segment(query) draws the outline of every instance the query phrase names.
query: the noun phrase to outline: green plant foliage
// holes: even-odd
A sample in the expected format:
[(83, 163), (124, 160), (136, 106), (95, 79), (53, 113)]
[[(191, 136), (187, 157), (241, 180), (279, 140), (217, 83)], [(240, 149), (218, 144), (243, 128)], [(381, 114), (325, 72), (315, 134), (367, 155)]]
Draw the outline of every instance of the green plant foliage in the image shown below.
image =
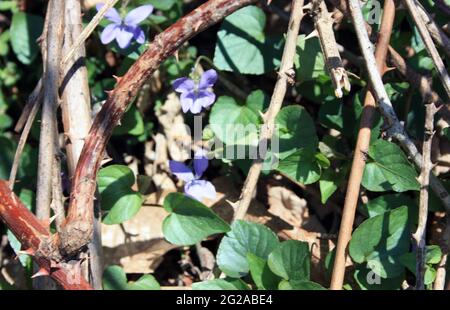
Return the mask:
[(402, 192), (410, 190), (419, 190), (419, 184), (416, 178), (418, 176), (416, 170), (408, 161), (402, 150), (396, 145), (390, 142), (383, 140), (377, 140), (370, 146), (368, 154), (368, 160), (366, 164), (362, 181), (362, 185), (368, 190), (377, 192), (384, 191), (393, 190), (397, 192)]
[(317, 160), (315, 152), (311, 152), (310, 150), (306, 149), (301, 149), (296, 151), (287, 157), (280, 161), (277, 170), (300, 183), (305, 184), (310, 184), (315, 182), (320, 179), (321, 171), (321, 167)]
[(195, 283), (192, 285), (192, 289), (195, 290), (249, 290), (249, 288), (246, 283), (239, 279), (226, 278), (224, 279), (217, 279), (200, 282)]
[(102, 281), (103, 283), (103, 288), (106, 290), (160, 290), (160, 285), (152, 275), (144, 275), (135, 282), (128, 282), (126, 275), (124, 271), (121, 267), (112, 265), (108, 267), (104, 272)]
[(259, 224), (247, 222), (239, 220), (234, 223), (231, 227), (231, 231), (227, 233), (220, 244), (217, 255), (217, 263), (220, 269), (227, 275), (231, 277), (239, 278), (248, 274), (250, 269), (247, 259), (247, 255), (250, 253), (262, 259), (267, 259), (269, 255), (279, 244), (278, 238), (271, 230), (264, 226)]
[(276, 275), (269, 267), (268, 262), (264, 259), (259, 257), (251, 253), (247, 253), (247, 259), (250, 271), (251, 276), (257, 288), (261, 290), (266, 290), (277, 289), (278, 284), (282, 279)]
[(18, 12), (13, 15), (10, 31), (10, 35), (12, 48), (17, 57), (22, 63), (27, 65), (31, 64), (38, 54), (39, 52), (39, 47), (36, 41), (42, 32), (43, 26), (43, 19), (42, 17), (22, 12)]
[(98, 174), (97, 180), (102, 203), (102, 209), (107, 212), (103, 219), (103, 223), (108, 225), (119, 224), (132, 218), (140, 210), (142, 203), (142, 197), (140, 193), (133, 190), (132, 187), (135, 183), (135, 177), (131, 169), (125, 166), (119, 165), (112, 165), (100, 170)]
[(266, 37), (264, 30), (266, 22), (266, 17), (263, 10), (255, 6), (247, 6), (226, 17), (217, 35), (217, 41), (215, 50), (214, 63), (220, 70), (230, 71), (243, 74), (262, 74), (274, 69), (279, 63), (281, 47), (279, 40), (273, 39)]
[(366, 263), (369, 269), (373, 270), (376, 274), (383, 278), (391, 278), (399, 275), (404, 272), (404, 268), (400, 263), (400, 257), (408, 252), (410, 244), (408, 212), (408, 207), (400, 207), (368, 219), (359, 225), (353, 234), (349, 247), (349, 253), (354, 262), (361, 264)]
[(288, 280), (284, 280), (280, 282), (279, 289), (280, 290), (327, 290), (319, 284), (311, 281), (305, 280), (299, 280), (301, 281), (294, 280), (286, 281)]
[[(439, 263), (441, 259), (442, 255), (441, 249), (437, 245), (433, 245), (427, 247), (425, 262), (425, 266), (424, 285), (428, 285), (433, 283), (436, 277), (436, 269), (432, 266)], [(400, 262), (411, 272), (415, 275), (416, 273), (416, 253), (406, 253), (400, 258)]]
[(309, 280), (310, 276), (310, 255), (308, 243), (294, 240), (289, 240), (281, 243), (278, 248), (273, 251), (269, 256), (268, 260), (268, 264), (271, 270), (277, 275), (286, 280), (293, 281)]
[(214, 234), (228, 232), (230, 229), (229, 225), (225, 222), (210, 209), (198, 201), (188, 197), (180, 193), (171, 193), (164, 199), (164, 209), (170, 213), (164, 220), (163, 225), (163, 233), (166, 239), (173, 244), (182, 245), (191, 245), (199, 242), (209, 236)]
[(231, 97), (223, 96), (218, 98), (212, 109), (209, 120), (211, 128), (216, 136), (227, 145), (250, 145), (254, 146), (258, 144), (258, 127), (262, 122), (260, 114), (268, 107), (269, 99), (262, 91), (256, 90), (248, 96), (245, 104), (239, 104)]

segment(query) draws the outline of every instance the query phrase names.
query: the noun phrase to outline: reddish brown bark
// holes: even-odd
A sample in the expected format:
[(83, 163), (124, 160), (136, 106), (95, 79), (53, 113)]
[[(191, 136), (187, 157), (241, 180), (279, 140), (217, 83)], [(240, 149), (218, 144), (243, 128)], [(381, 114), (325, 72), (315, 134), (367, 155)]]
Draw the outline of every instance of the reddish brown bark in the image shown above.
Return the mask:
[(0, 217), (20, 242), (22, 245), (22, 249), (31, 254), (35, 262), (51, 277), (65, 289), (76, 290), (86, 290), (91, 289), (90, 285), (86, 282), (79, 271), (75, 268), (73, 268), (62, 259), (57, 246), (59, 236), (50, 234), (48, 228), (41, 222), (24, 206), (16, 195), (10, 190), (7, 182), (0, 180)]
[(93, 200), (96, 184), (96, 177), (99, 167), (104, 155), (104, 150), (113, 130), (136, 95), (143, 84), (158, 67), (166, 59), (179, 49), (190, 38), (220, 21), (228, 15), (239, 9), (256, 1), (257, 0), (210, 0), (181, 19), (156, 37), (141, 57), (135, 62), (124, 76), (118, 80), (118, 84), (110, 93), (108, 99), (95, 119), (81, 154), (74, 177), (68, 215), (61, 231), (61, 251), (65, 254), (73, 254), (86, 245), (92, 236)]

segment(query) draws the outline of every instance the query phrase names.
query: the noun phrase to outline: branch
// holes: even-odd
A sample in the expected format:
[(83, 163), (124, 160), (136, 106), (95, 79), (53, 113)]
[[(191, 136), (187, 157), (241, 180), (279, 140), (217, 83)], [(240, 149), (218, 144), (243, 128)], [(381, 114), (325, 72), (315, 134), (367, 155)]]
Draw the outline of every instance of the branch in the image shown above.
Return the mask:
[(430, 34), (433, 38), (436, 43), (444, 50), (448, 57), (450, 57), (450, 40), (444, 32), (439, 28), (430, 15), (419, 2), (418, 6), (418, 10), (417, 10), (420, 16), (423, 20), (426, 26), (426, 27)]
[(63, 261), (59, 253), (58, 247), (56, 246), (57, 240), (57, 236), (51, 236), (47, 228), (21, 203), (19, 199), (9, 188), (7, 182), (0, 180), (0, 218), (13, 233), (20, 242), (24, 253), (31, 255), (34, 261), (38, 264), (41, 269), (39, 273), (43, 275), (47, 274), (65, 289), (76, 290), (87, 290), (91, 289), (89, 285), (83, 278), (81, 274), (69, 264)]
[(426, 230), (428, 211), (428, 197), (430, 176), (432, 167), (431, 157), (432, 139), (434, 132), (434, 116), (437, 109), (435, 105), (432, 103), (426, 105), (425, 130), (424, 134), (422, 168), (420, 176), (420, 185), (421, 183), (420, 191), (419, 210), (418, 225), (417, 229), (413, 236), (416, 242), (416, 290), (424, 290), (425, 261), (426, 259)]
[(444, 64), (438, 52), (426, 27), (425, 22), (422, 18), (420, 12), (419, 8), (419, 4), (414, 0), (403, 0), (411, 15), (418, 29), (422, 39), (429, 54), (433, 61), (435, 67), (441, 80), (448, 97), (450, 99), (450, 77), (447, 72)]
[[(374, 97), (370, 91), (367, 91), (364, 103), (357, 140), (355, 148), (351, 171), (346, 194), (336, 251), (331, 283), (331, 289), (341, 289), (344, 280), (345, 272), (346, 249), (351, 237), (355, 214), (359, 196), (360, 186), (365, 166), (366, 155), (368, 151), (370, 142), (373, 117), (376, 107), (376, 102)], [(382, 19), (376, 47), (375, 56), (377, 71), (382, 75), (386, 70), (386, 56), (394, 22), (395, 16), (395, 4), (393, 0), (385, 0)], [(355, 28), (361, 26), (355, 24)]]
[[(440, 245), (442, 253), (442, 257), (436, 269), (436, 277), (433, 288), (435, 290), (444, 290), (446, 282), (446, 264), (448, 259), (448, 255), (450, 250), (450, 220), (447, 214), (445, 221), (445, 227), (443, 230)], [(449, 284), (450, 286), (450, 281)]]
[(233, 220), (243, 219), (249, 207), (259, 177), (262, 169), (266, 151), (264, 146), (268, 146), (268, 142), (272, 137), (275, 125), (275, 118), (281, 107), (286, 93), (288, 82), (290, 78), (289, 72), (293, 67), (296, 50), (296, 45), (301, 21), (304, 15), (303, 10), (303, 0), (294, 0), (291, 9), (291, 15), (287, 33), (286, 41), (277, 80), (268, 110), (265, 116), (265, 121), (262, 127), (259, 143), (261, 153), (259, 158), (254, 161), (249, 171), (236, 208)]
[[(90, 92), (88, 82), (88, 75), (84, 60), (86, 53), (84, 45), (82, 44), (89, 34), (89, 29), (94, 29), (98, 21), (95, 17), (85, 29), (82, 34), (81, 6), (79, 0), (66, 0), (65, 21), (66, 25), (64, 39), (63, 52), (68, 60), (63, 67), (69, 69), (65, 72), (63, 81), (60, 90), (62, 97), (62, 102), (61, 106), (67, 157), (67, 161), (69, 173), (69, 178), (73, 177), (84, 144), (84, 140), (87, 136), (92, 123), (91, 112)], [(88, 246), (88, 255), (89, 259), (83, 264), (83, 268), (87, 270), (86, 274), (90, 274), (92, 280), (92, 284), (95, 289), (101, 289), (101, 281), (103, 270), (100, 259), (102, 251), (100, 229), (93, 229), (96, 235)], [(109, 8), (114, 5), (117, 1), (109, 1), (98, 14), (103, 17), (105, 7)], [(93, 225), (100, 225), (101, 217), (97, 211)]]
[(115, 89), (111, 91), (105, 104), (97, 115), (91, 128), (79, 160), (73, 181), (68, 214), (61, 233), (61, 250), (65, 255), (75, 253), (91, 239), (92, 233), (93, 199), (96, 186), (96, 176), (104, 155), (105, 148), (114, 128), (118, 123), (127, 108), (137, 94), (140, 88), (152, 73), (158, 68), (161, 63), (181, 47), (187, 40), (220, 21), (228, 15), (239, 9), (256, 1), (257, 0), (210, 0), (179, 20), (160, 34), (156, 36), (148, 48), (130, 68), (124, 76), (119, 79)]
[(342, 89), (343, 87), (346, 91), (350, 91), (351, 86), (339, 52), (333, 30), (333, 20), (332, 15), (328, 10), (324, 0), (314, 0), (312, 3), (313, 7), (312, 12), (316, 29), (318, 34), (321, 47), (325, 60), (326, 66), (330, 75), (333, 86), (335, 90), (335, 96), (338, 98), (342, 98), (343, 94)]

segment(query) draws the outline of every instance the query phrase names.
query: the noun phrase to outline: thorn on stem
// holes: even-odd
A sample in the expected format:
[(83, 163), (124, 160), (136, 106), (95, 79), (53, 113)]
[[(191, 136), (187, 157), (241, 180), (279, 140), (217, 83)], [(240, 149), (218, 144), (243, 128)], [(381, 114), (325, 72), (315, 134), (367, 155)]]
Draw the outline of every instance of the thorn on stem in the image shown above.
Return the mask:
[(40, 268), (37, 273), (36, 273), (32, 276), (31, 277), (32, 279), (43, 276), (48, 276), (50, 275), (46, 268)]

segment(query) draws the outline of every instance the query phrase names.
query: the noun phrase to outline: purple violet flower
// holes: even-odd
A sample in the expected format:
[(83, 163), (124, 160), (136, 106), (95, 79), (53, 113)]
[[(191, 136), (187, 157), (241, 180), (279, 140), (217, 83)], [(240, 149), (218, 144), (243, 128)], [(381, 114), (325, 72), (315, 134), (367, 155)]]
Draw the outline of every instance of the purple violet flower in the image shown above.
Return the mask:
[[(113, 8), (109, 9), (105, 15), (106, 19), (110, 20), (112, 23), (105, 27), (101, 35), (101, 42), (104, 44), (108, 44), (115, 39), (121, 49), (127, 48), (130, 44), (133, 38), (140, 44), (145, 43), (145, 32), (137, 25), (146, 19), (152, 12), (154, 8), (152, 5), (143, 5), (132, 10), (122, 19), (117, 10)], [(98, 12), (105, 4), (100, 3), (95, 6)]]
[(205, 150), (199, 150), (194, 154), (193, 166), (194, 174), (191, 169), (181, 162), (169, 160), (169, 165), (171, 172), (175, 175), (180, 179), (186, 182), (184, 187), (184, 191), (186, 195), (191, 197), (201, 202), (204, 198), (215, 199), (216, 195), (216, 191), (214, 186), (211, 182), (204, 180), (199, 180), (208, 166), (208, 159)]
[(215, 101), (216, 96), (213, 92), (209, 90), (214, 85), (217, 80), (217, 73), (214, 69), (210, 69), (202, 74), (199, 80), (195, 81), (192, 79), (185, 77), (176, 79), (172, 84), (175, 91), (181, 93), (180, 98), (182, 109), (185, 114), (189, 109), (193, 114), (197, 114), (201, 112), (202, 108), (206, 108), (212, 105)]

